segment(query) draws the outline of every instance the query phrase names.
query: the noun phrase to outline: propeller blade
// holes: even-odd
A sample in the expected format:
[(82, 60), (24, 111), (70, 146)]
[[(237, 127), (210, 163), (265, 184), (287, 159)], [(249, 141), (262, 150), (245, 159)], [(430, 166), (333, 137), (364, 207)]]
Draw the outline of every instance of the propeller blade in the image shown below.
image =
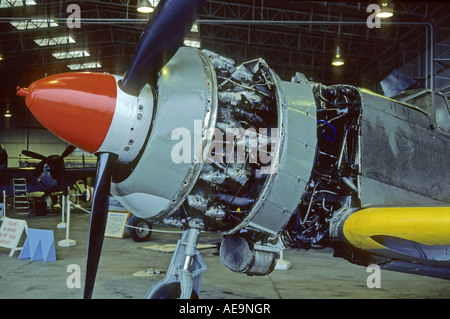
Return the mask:
[(37, 159), (43, 160), (47, 160), (47, 157), (43, 155), (30, 151), (26, 150), (23, 150), (22, 153), (23, 155)]
[(86, 274), (85, 283), (84, 298), (89, 300), (92, 296), (93, 290), (103, 242), (109, 206), (109, 201), (113, 162), (117, 159), (117, 155), (109, 153), (99, 153), (97, 160), (97, 173), (91, 211), (87, 257)]
[(69, 145), (61, 155), (61, 158), (64, 158), (71, 154), (75, 149), (76, 147), (72, 145)]
[(188, 34), (199, 14), (206, 0), (163, 0), (159, 2), (152, 19), (147, 25), (142, 35), (138, 44), (137, 49), (130, 65), (122, 81), (122, 87), (125, 92), (137, 96), (146, 83), (150, 83), (154, 85), (157, 79), (157, 75), (160, 70), (172, 57), (183, 43), (184, 39)]

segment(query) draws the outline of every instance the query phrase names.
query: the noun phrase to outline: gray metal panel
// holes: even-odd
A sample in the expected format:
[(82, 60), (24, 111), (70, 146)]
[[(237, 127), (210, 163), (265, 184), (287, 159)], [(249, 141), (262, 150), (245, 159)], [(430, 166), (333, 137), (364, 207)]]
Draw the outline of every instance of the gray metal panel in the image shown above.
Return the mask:
[(315, 152), (315, 146), (310, 145), (301, 143), (293, 139), (289, 139), (288, 142), (291, 146), (290, 149), (289, 156), (285, 158), (285, 163), (286, 167), (293, 167), (297, 166), (305, 169), (298, 170), (296, 178), (306, 184), (309, 180), (311, 175), (311, 171), (306, 169), (311, 165), (311, 160), (310, 156), (305, 156), (305, 153), (312, 154), (310, 153)]
[(273, 233), (278, 233), (288, 221), (297, 207), (311, 174), (314, 162), (317, 130), (316, 119), (316, 108), (313, 94), (310, 85), (280, 81), (278, 86), (279, 92), (279, 101), (285, 109), (285, 114), (282, 131), (286, 134), (280, 158), (278, 171), (274, 177), (265, 196), (265, 201), (251, 220), (251, 227), (259, 228), (264, 231), (269, 230)]
[(359, 179), (361, 203), (363, 207), (367, 206), (430, 205), (434, 203), (450, 203), (450, 185), (449, 181), (450, 173), (450, 154), (449, 141), (443, 136), (429, 128), (429, 118), (423, 112), (386, 98), (377, 95), (362, 91), (362, 104), (360, 147), (360, 164), (362, 177)]
[(413, 206), (442, 206), (446, 204), (444, 202), (435, 200), (431, 198), (397, 187), (363, 176), (361, 176), (360, 179), (362, 187), (361, 197), (362, 208), (378, 206), (390, 207)]
[[(194, 133), (201, 134), (202, 132), (194, 132), (194, 122), (199, 120), (201, 131), (205, 116), (206, 110), (209, 106), (208, 102), (208, 80), (205, 75), (204, 65), (198, 52), (191, 48), (181, 48), (163, 69), (158, 84), (158, 100), (152, 130), (139, 163), (127, 179), (119, 183), (112, 183), (112, 192), (124, 206), (136, 215), (143, 218), (149, 218), (158, 217), (162, 210), (168, 209), (180, 196), (179, 191), (194, 166), (194, 161), (177, 163), (171, 157), (172, 149), (181, 140), (172, 140), (171, 135), (174, 130), (180, 128), (187, 129), (190, 134), (189, 138), (192, 146), (195, 140)], [(192, 158), (194, 155), (193, 145), (191, 150)]]
[(276, 235), (289, 219), (291, 215), (290, 213), (274, 205), (273, 203), (266, 200), (261, 207), (257, 215), (253, 218), (251, 222), (252, 227), (256, 228), (261, 231), (265, 232), (269, 232)]
[[(306, 183), (293, 178), (293, 177), (281, 172), (280, 175), (285, 175), (278, 179), (283, 182), (274, 183), (272, 190), (271, 188), (270, 198), (266, 199), (258, 212), (252, 220), (252, 223), (271, 230), (274, 234), (280, 231), (288, 221), (295, 210), (300, 200), (301, 195), (304, 191), (306, 187)], [(296, 194), (291, 196), (287, 194)], [(297, 204), (293, 204), (296, 200)], [(282, 204), (288, 204), (289, 206)]]

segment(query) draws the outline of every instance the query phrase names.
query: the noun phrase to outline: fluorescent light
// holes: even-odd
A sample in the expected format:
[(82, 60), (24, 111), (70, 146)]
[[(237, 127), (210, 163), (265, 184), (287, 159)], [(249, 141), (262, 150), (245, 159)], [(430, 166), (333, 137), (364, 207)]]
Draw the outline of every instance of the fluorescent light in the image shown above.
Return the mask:
[(334, 66), (340, 66), (344, 65), (344, 61), (342, 59), (336, 58), (335, 60), (334, 58), (331, 64)]
[(332, 61), (331, 64), (334, 66), (340, 66), (344, 65), (344, 61), (345, 60), (341, 59), (340, 48), (338, 45), (336, 48), (336, 53), (335, 57)]
[(154, 11), (154, 8), (156, 8), (160, 1), (161, 0), (138, 0), (137, 11), (143, 13), (150, 13)]
[(11, 118), (12, 116), (12, 115), (8, 109), (4, 115), (5, 118)]
[(389, 18), (393, 16), (394, 8), (393, 9), (393, 4), (387, 3), (382, 3), (381, 6), (381, 10), (376, 16), (380, 18)]
[(76, 42), (72, 37), (68, 36), (61, 36), (59, 37), (44, 38), (38, 39), (34, 39), (35, 43), (40, 46), (47, 46), (60, 45), (70, 43), (74, 43)]
[(101, 64), (98, 62), (87, 62), (89, 63), (85, 63), (71, 64), (67, 65), (68, 68), (72, 70), (90, 69), (95, 68), (101, 68)]
[(393, 13), (391, 12), (383, 11), (379, 13), (376, 16), (380, 18), (388, 18), (393, 16)]
[(196, 40), (193, 40), (188, 39), (184, 40), (184, 45), (196, 48), (200, 48), (200, 41)]
[(137, 7), (137, 11), (143, 13), (149, 13), (154, 11), (154, 9), (153, 7), (148, 0), (139, 0), (138, 3)]
[(0, 1), (0, 8), (18, 7), (22, 7), (25, 1), (25, 5), (36, 5), (36, 2), (33, 0), (24, 0), (26, 1), (20, 0), (4, 0)]
[(141, 7), (137, 8), (137, 11), (143, 13), (150, 13), (154, 11), (154, 9), (150, 7)]
[(73, 58), (88, 57), (91, 55), (85, 50), (73, 50), (75, 51), (61, 52), (53, 52), (52, 55), (57, 59), (68, 59)]
[(16, 21), (11, 21), (10, 24), (14, 26), (16, 29), (21, 30), (26, 30), (39, 29), (51, 27), (56, 27), (59, 25), (52, 19), (30, 19), (32, 20)]

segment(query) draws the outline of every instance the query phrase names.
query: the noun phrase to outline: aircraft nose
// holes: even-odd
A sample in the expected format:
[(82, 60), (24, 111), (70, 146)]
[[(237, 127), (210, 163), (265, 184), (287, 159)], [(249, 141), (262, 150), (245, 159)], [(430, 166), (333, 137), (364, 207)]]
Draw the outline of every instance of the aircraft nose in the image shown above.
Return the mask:
[(53, 133), (72, 145), (91, 153), (95, 153), (101, 146), (107, 134), (112, 121), (116, 106), (117, 90), (116, 79), (112, 75), (100, 73), (92, 73), (72, 72), (49, 76), (32, 83), (28, 88), (17, 88), (17, 95), (25, 97), (26, 105), (40, 123)]
[(26, 105), (38, 121), (51, 132), (68, 143), (90, 153), (112, 153), (118, 155), (118, 160), (123, 163), (129, 163), (135, 159), (145, 142), (152, 121), (154, 97), (152, 89), (148, 84), (144, 86), (138, 96), (129, 95), (121, 90), (119, 82), (122, 81), (122, 77), (105, 73), (69, 72), (49, 76), (32, 83), (28, 88), (17, 88), (17, 95), (25, 97)]

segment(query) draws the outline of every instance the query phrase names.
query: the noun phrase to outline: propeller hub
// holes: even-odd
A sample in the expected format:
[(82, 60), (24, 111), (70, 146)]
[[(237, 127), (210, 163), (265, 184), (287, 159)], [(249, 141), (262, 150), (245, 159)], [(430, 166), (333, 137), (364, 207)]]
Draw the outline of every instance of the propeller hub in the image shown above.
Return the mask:
[(53, 133), (69, 143), (91, 153), (97, 152), (105, 138), (113, 118), (116, 103), (117, 91), (115, 79), (112, 75), (104, 74), (73, 72), (75, 73), (65, 73), (49, 76), (34, 82), (26, 89), (18, 89), (17, 94), (25, 97), (26, 105), (40, 123)]
[(70, 144), (90, 153), (105, 152), (113, 153), (119, 156), (119, 161), (129, 163), (137, 156), (146, 138), (153, 111), (153, 94), (151, 89), (148, 85), (143, 88), (139, 96), (128, 95), (121, 90), (118, 84), (122, 77), (101, 73), (92, 73), (69, 72), (46, 77), (31, 84), (28, 89), (18, 88), (17, 95), (25, 97), (26, 105), (40, 123), (53, 133)]

